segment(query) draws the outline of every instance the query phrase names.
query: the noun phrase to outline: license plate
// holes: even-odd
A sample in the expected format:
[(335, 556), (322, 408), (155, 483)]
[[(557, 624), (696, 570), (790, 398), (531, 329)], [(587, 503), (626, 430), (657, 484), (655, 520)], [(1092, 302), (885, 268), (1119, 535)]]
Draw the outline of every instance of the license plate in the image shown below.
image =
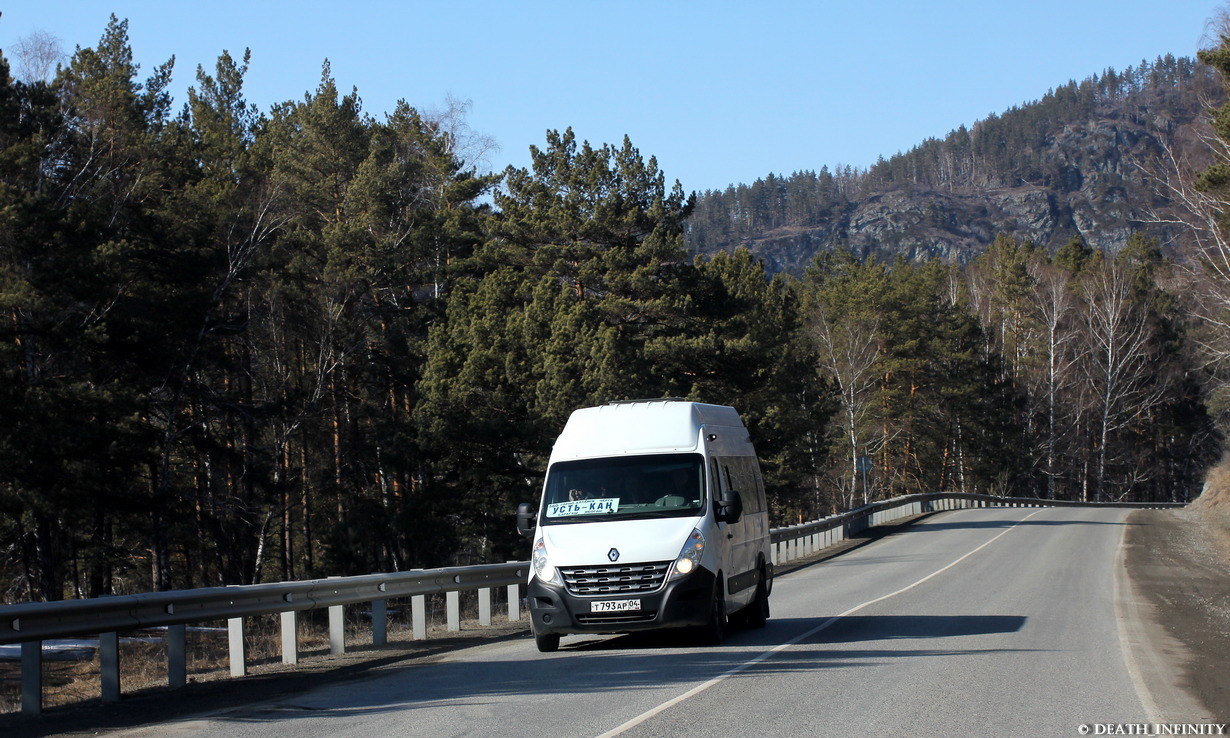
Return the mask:
[(591, 613), (640, 611), (642, 602), (638, 599), (629, 599), (627, 600), (595, 601), (591, 602)]

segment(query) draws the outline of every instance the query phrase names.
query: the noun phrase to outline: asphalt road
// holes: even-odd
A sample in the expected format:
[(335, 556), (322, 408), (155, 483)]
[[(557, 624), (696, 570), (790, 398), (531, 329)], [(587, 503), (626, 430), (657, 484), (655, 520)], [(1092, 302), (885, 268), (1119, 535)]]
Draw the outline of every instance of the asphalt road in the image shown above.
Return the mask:
[(1127, 511), (1086, 509), (981, 509), (942, 513), (844, 555), (779, 577), (771, 599), (773, 615), (765, 630), (735, 631), (721, 647), (695, 646), (677, 636), (565, 637), (560, 652), (540, 655), (529, 638), (491, 643), (446, 655), (435, 662), (382, 671), (365, 678), (196, 718), (118, 733), (127, 736), (653, 736), (816, 735), (1077, 736), (1082, 725), (1147, 723), (1156, 719), (1154, 699), (1137, 693), (1140, 666), (1123, 652), (1116, 602), (1115, 570)]

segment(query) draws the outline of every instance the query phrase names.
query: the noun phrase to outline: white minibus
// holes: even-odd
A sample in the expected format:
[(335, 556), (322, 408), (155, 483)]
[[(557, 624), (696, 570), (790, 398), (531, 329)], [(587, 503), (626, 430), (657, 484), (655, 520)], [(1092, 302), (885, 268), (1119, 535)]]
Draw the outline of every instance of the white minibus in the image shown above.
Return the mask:
[(539, 506), (522, 503), (517, 512), (517, 529), (533, 542), (526, 601), (537, 646), (543, 652), (558, 650), (561, 634), (620, 633), (671, 628), (690, 628), (706, 643), (721, 643), (729, 621), (762, 628), (768, 616), (772, 579), (768, 512), (760, 468), (747, 429), (732, 407), (669, 399), (621, 402), (573, 411), (552, 450)]

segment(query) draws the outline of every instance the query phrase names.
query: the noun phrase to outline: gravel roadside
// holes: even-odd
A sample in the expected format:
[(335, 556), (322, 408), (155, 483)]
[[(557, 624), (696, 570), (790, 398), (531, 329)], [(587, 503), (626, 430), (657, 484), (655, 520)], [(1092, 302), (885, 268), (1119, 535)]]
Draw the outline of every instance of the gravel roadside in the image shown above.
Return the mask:
[(1163, 668), (1142, 673), (1148, 691), (1163, 695), (1171, 688), (1177, 688), (1193, 699), (1202, 715), (1167, 714), (1167, 718), (1183, 723), (1230, 723), (1230, 597), (1230, 513), (1192, 506), (1179, 510), (1142, 510), (1131, 513), (1124, 539), (1124, 560), (1135, 596), (1144, 603), (1141, 629), (1150, 645), (1161, 655), (1156, 660)]

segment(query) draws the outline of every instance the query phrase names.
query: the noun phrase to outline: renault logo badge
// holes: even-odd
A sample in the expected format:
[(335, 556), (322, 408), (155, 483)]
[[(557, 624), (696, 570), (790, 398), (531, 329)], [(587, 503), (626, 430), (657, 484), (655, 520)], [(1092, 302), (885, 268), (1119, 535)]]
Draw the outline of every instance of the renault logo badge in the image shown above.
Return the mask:
[(611, 562), (616, 562), (619, 557), (619, 551), (615, 548), (611, 548), (608, 553), (608, 557)]

